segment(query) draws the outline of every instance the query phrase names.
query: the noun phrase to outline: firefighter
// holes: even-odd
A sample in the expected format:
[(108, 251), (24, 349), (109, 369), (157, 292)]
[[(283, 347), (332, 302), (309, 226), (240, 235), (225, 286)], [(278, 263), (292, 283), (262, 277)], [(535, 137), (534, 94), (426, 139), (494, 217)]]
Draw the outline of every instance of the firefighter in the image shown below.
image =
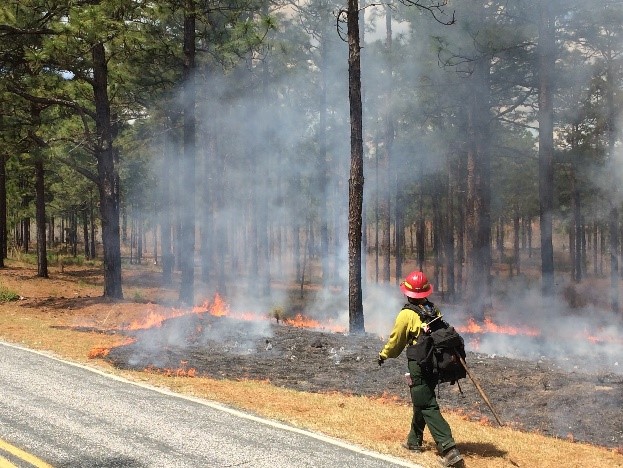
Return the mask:
[[(440, 460), (442, 466), (449, 467), (462, 466), (462, 457), (452, 436), (451, 428), (441, 413), (435, 394), (435, 388), (437, 384), (437, 377), (423, 372), (420, 366), (413, 360), (408, 360), (408, 366), (410, 377), (410, 393), (413, 406), (413, 415), (410, 431), (403, 447), (413, 452), (420, 452), (424, 449), (422, 445), (424, 429), (427, 425), (441, 455)], [(406, 346), (415, 344), (419, 335), (428, 332), (428, 328), (416, 310), (421, 310), (424, 315), (441, 316), (440, 310), (426, 298), (433, 292), (433, 288), (422, 271), (412, 271), (400, 285), (400, 289), (405, 295), (408, 302), (397, 315), (394, 327), (388, 340), (379, 354), (378, 363), (380, 367), (386, 359), (398, 357)]]

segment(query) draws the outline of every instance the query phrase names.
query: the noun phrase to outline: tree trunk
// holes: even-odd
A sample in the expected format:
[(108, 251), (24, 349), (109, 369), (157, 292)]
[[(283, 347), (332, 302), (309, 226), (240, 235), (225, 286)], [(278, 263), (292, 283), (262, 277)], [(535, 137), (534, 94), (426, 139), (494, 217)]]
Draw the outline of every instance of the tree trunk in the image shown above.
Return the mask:
[[(210, 184), (206, 183), (199, 187), (199, 196), (202, 201), (202, 207), (199, 212), (200, 216), (200, 238), (201, 278), (204, 283), (208, 283), (210, 279), (212, 265), (212, 253), (211, 244), (212, 238), (211, 234), (213, 223), (212, 211), (211, 188)], [(212, 137), (210, 129), (205, 129), (203, 142), (199, 145), (203, 150), (203, 156), (199, 159), (204, 162), (201, 171), (203, 180), (208, 181), (214, 180), (213, 167), (211, 163), (211, 158), (214, 153), (214, 138)]]
[(143, 252), (143, 225), (142, 216), (139, 209), (135, 221), (136, 225), (136, 256), (137, 264), (141, 264), (142, 260)]
[(457, 166), (457, 188), (458, 192), (457, 197), (457, 214), (458, 216), (456, 229), (457, 237), (456, 255), (457, 259), (456, 286), (457, 292), (461, 293), (464, 288), (464, 280), (465, 248), (465, 220), (467, 201), (466, 195), (467, 191), (466, 177), (465, 176), (467, 172), (466, 168), (467, 156), (460, 151)]
[[(276, 167), (274, 159), (272, 129), (264, 127), (264, 136), (259, 140), (263, 142), (261, 146), (261, 151), (267, 164), (262, 165), (263, 178), (262, 176), (264, 189), (258, 198), (260, 204), (258, 228), (258, 248), (260, 259), (260, 274), (258, 288), (258, 292), (265, 297), (269, 297), (271, 292), (270, 244), (269, 237), (269, 205), (267, 193), (268, 186), (272, 188), (277, 187), (277, 181), (272, 179), (273, 175), (270, 167)], [(269, 95), (270, 77), (268, 61), (264, 60), (262, 63), (262, 109), (269, 109), (271, 105), (272, 101)], [(269, 4), (268, 0), (262, 1), (262, 14), (268, 17), (269, 13)]]
[(35, 159), (35, 180), (36, 202), (36, 219), (37, 241), (37, 260), (38, 270), (37, 277), (48, 278), (48, 273), (46, 231), (45, 197), (44, 180), (44, 167), (42, 158), (37, 155)]
[(475, 63), (472, 92), (469, 98), (468, 119), (469, 147), (467, 157), (467, 177), (466, 230), (468, 237), (468, 264), (467, 301), (469, 313), (477, 320), (484, 320), (486, 308), (490, 302), (491, 234), (490, 194), (490, 175), (489, 130), (490, 112), (489, 103), (490, 83), (490, 58), (482, 56)]
[[(172, 224), (171, 219), (172, 215), (171, 196), (171, 182), (170, 171), (173, 164), (171, 158), (173, 153), (170, 138), (164, 138), (163, 145), (163, 155), (161, 171), (162, 178), (160, 194), (161, 199), (160, 218), (161, 260), (162, 258), (162, 281), (164, 285), (171, 285), (174, 262), (174, 258), (172, 244)], [(166, 124), (163, 129), (166, 135), (170, 127)]]
[(382, 273), (381, 277), (383, 282), (389, 283), (390, 279), (391, 242), (390, 229), (391, 229), (390, 210), (389, 179), (388, 161), (389, 155), (386, 149), (385, 154), (381, 162), (380, 174), (381, 178), (380, 187), (381, 193), (379, 203), (379, 216), (380, 224), (379, 228), (381, 233), (380, 250), (379, 254), (382, 262)]
[(598, 226), (597, 222), (593, 222), (593, 227), (593, 275), (596, 276), (598, 275)]
[(434, 184), (437, 185), (433, 188), (432, 197), (432, 214), (433, 216), (431, 233), (432, 241), (432, 247), (434, 263), (433, 275), (434, 279), (434, 284), (441, 290), (440, 275), (440, 268), (441, 264), (440, 260), (442, 252), (441, 251), (441, 244), (440, 240), (442, 227), (441, 226), (441, 206), (442, 198), (441, 191), (438, 184)]
[(47, 224), (48, 229), (47, 236), (47, 240), (48, 248), (50, 249), (54, 247), (54, 243), (55, 229), (54, 224), (56, 219), (52, 216)]
[(539, 205), (540, 221), (542, 293), (547, 296), (554, 294), (553, 226), (554, 171), (553, 162), (553, 86), (552, 74), (555, 66), (554, 21), (551, 14), (549, 2), (545, 0), (540, 1), (538, 53), (539, 95), (538, 99), (539, 109), (538, 113), (539, 127)]
[(423, 272), (425, 260), (426, 236), (426, 225), (423, 208), (424, 202), (424, 198), (423, 194), (422, 183), (420, 183), (419, 193), (418, 214), (416, 233), (416, 245), (417, 255), (419, 270)]
[[(619, 190), (619, 180), (617, 166), (615, 159), (616, 119), (617, 111), (614, 94), (615, 88), (615, 75), (612, 62), (610, 59), (608, 65), (606, 83), (606, 97), (608, 109), (608, 114), (606, 127), (608, 146), (608, 155), (610, 162), (610, 189), (612, 194), (616, 194)], [(609, 197), (611, 205), (609, 215), (609, 231), (610, 243), (609, 247), (610, 253), (610, 294), (611, 308), (613, 312), (618, 313), (620, 308), (619, 300), (619, 266), (618, 262), (619, 244), (619, 212), (617, 203), (619, 198), (616, 195)]]
[(6, 175), (6, 154), (0, 154), (0, 268), (5, 268), (4, 260), (7, 256), (8, 251), (7, 242), (8, 237), (7, 234), (7, 206)]
[(119, 211), (120, 194), (119, 177), (116, 169), (117, 155), (113, 145), (114, 138), (109, 105), (107, 85), (108, 74), (105, 47), (103, 43), (94, 44), (92, 50), (93, 68), (93, 87), (96, 111), (96, 130), (99, 144), (96, 152), (98, 176), (98, 185), (100, 197), (100, 209), (102, 225), (102, 235), (104, 255), (104, 296), (110, 298), (123, 299), (122, 286)]
[[(327, 136), (327, 118), (328, 112), (327, 89), (329, 82), (328, 33), (324, 25), (329, 24), (326, 17), (322, 27), (320, 50), (320, 77), (319, 132), (318, 136), (319, 144), (319, 156), (317, 161), (318, 191), (319, 200), (320, 236), (320, 245), (322, 276), (322, 285), (325, 289), (328, 285), (330, 275), (329, 252), (329, 237), (328, 220), (329, 216), (328, 203), (328, 170), (327, 155), (328, 151)], [(324, 8), (322, 14), (325, 15)]]
[(90, 258), (89, 237), (89, 213), (85, 207), (82, 211), (83, 236), (84, 244), (83, 246), (85, 258), (88, 259)]
[(513, 250), (513, 262), (515, 266), (516, 275), (521, 275), (520, 249), (520, 219), (519, 208), (515, 207), (514, 213), (513, 224), (514, 229)]
[(351, 161), (349, 183), (349, 226), (348, 230), (349, 248), (349, 329), (351, 333), (364, 333), (364, 320), (362, 298), (361, 258), (362, 214), (364, 177), (363, 170), (363, 143), (360, 54), (359, 29), (359, 15), (358, 0), (348, 0), (347, 19), (349, 56), (348, 60), (349, 80), (350, 130)]
[(579, 283), (582, 279), (582, 242), (583, 236), (582, 232), (581, 207), (581, 203), (580, 184), (578, 180), (579, 160), (578, 149), (576, 146), (574, 137), (572, 140), (572, 182), (571, 192), (572, 196), (573, 218), (571, 229), (575, 229), (574, 236), (575, 245), (573, 250), (574, 254), (572, 258), (574, 275), (573, 279)]
[(454, 208), (454, 186), (452, 182), (452, 175), (450, 166), (448, 163), (448, 174), (447, 182), (448, 186), (447, 195), (447, 210), (446, 228), (444, 231), (444, 242), (446, 278), (446, 290), (447, 296), (450, 301), (454, 300), (455, 292), (455, 240), (454, 231), (455, 227)]
[(184, 56), (183, 73), (184, 93), (183, 138), (184, 142), (182, 168), (182, 178), (184, 185), (184, 193), (185, 203), (181, 212), (180, 255), (181, 279), (179, 297), (180, 301), (189, 306), (194, 306), (194, 274), (195, 240), (195, 170), (196, 148), (196, 123), (195, 108), (196, 98), (195, 79), (194, 75), (195, 71), (196, 31), (195, 27), (196, 21), (195, 0), (186, 0), (184, 11), (184, 40), (183, 48)]
[(379, 265), (380, 255), (380, 230), (381, 226), (380, 221), (380, 185), (379, 160), (380, 156), (378, 139), (375, 138), (375, 181), (376, 185), (375, 190), (375, 283), (379, 284), (380, 263)]
[[(90, 222), (90, 258), (95, 260), (96, 256), (96, 244), (95, 235), (96, 231), (94, 210), (93, 203), (93, 198), (92, 191), (90, 191), (89, 201), (89, 205), (90, 215), (89, 214)], [(52, 236), (54, 231), (52, 227)]]

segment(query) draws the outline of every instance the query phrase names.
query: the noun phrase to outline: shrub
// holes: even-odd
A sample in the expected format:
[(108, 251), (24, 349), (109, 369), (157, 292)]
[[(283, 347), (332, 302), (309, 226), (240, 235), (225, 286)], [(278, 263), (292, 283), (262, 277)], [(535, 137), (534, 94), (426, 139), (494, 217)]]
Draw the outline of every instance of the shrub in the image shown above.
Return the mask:
[(19, 294), (4, 287), (0, 286), (0, 302), (7, 302), (19, 300), (20, 296)]

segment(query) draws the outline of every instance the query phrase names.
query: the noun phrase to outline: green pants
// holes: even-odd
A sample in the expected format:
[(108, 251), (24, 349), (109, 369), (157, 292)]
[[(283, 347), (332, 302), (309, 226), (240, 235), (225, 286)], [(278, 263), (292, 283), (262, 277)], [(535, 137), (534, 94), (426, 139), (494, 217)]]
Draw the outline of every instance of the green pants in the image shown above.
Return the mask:
[(412, 383), (410, 390), (411, 399), (413, 404), (413, 416), (410, 430), (407, 441), (411, 445), (421, 446), (423, 439), (423, 432), (427, 425), (440, 453), (442, 453), (456, 445), (452, 435), (450, 426), (442, 415), (437, 401), (435, 395), (435, 388), (437, 384), (436, 378), (427, 377), (423, 376), (419, 365), (414, 361), (409, 360), (408, 363), (409, 371), (411, 375)]

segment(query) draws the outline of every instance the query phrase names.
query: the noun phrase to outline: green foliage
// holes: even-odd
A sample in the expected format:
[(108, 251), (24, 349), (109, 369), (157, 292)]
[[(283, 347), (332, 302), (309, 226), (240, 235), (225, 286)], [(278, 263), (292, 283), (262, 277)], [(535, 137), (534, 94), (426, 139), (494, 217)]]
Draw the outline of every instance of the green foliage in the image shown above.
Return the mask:
[(6, 288), (5, 287), (0, 285), (0, 303), (7, 302), (9, 302), (19, 300), (21, 296), (16, 292)]

